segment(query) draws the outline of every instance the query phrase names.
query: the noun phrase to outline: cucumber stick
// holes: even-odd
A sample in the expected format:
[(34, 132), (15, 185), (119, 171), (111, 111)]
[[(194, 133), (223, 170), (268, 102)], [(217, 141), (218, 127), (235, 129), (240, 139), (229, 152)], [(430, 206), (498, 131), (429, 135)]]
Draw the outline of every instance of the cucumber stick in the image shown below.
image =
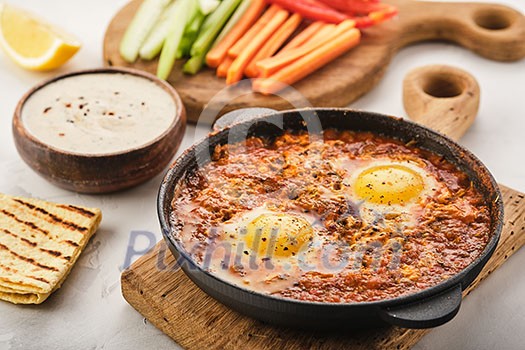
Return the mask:
[(139, 54), (142, 59), (150, 60), (156, 57), (160, 52), (171, 27), (171, 22), (174, 17), (173, 12), (177, 11), (176, 1), (168, 6), (162, 14), (160, 18), (149, 34), (145, 41), (142, 45), (140, 49)]
[(223, 0), (216, 10), (207, 17), (202, 26), (201, 31), (191, 50), (191, 56), (201, 56), (206, 54), (211, 47), (214, 41), (224, 26), (238, 6), (242, 0)]
[(206, 54), (214, 43), (214, 41), (226, 23), (238, 7), (242, 0), (223, 0), (217, 9), (213, 13), (208, 16), (202, 25), (199, 35), (191, 48), (191, 58), (187, 61), (183, 67), (183, 72), (190, 74), (196, 74), (202, 67), (204, 63)]
[(193, 56), (184, 64), (183, 68), (183, 72), (188, 74), (192, 74), (193, 75), (199, 72), (204, 63), (205, 58), (205, 54), (198, 56)]
[(218, 36), (215, 40), (213, 46), (216, 46), (233, 28), (239, 21), (245, 13), (251, 4), (253, 0), (242, 0), (241, 4), (240, 4), (226, 24)]
[(214, 11), (218, 6), (219, 6), (220, 2), (219, 0), (199, 0), (199, 5), (201, 12), (205, 15), (207, 15)]
[(201, 26), (205, 18), (205, 16), (201, 11), (197, 11), (197, 13), (191, 23), (187, 26), (184, 34), (178, 49), (177, 52), (176, 58), (179, 59), (190, 54), (191, 48), (198, 35)]
[(121, 56), (128, 62), (134, 62), (137, 58), (140, 48), (164, 10), (171, 0), (144, 0), (134, 16), (124, 35), (119, 48)]
[(170, 20), (171, 26), (163, 46), (160, 56), (157, 71), (157, 76), (162, 79), (167, 79), (174, 65), (178, 48), (187, 25), (195, 15), (198, 10), (197, 4), (195, 0), (176, 0), (177, 9), (172, 12), (173, 17)]

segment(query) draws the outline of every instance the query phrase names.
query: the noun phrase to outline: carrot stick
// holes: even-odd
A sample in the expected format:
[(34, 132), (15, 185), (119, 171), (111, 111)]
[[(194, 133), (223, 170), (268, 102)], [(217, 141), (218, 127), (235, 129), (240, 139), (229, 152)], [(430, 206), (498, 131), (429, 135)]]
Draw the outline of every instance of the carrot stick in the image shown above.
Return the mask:
[(228, 55), (235, 58), (242, 52), (245, 47), (249, 45), (252, 40), (259, 34), (273, 17), (282, 9), (276, 5), (272, 5), (246, 33), (228, 50)]
[(291, 54), (294, 55), (300, 54), (301, 50), (304, 50), (310, 47), (310, 51), (314, 47), (318, 47), (329, 40), (335, 35), (335, 31), (337, 30), (337, 25), (325, 23), (320, 27), (319, 31), (310, 38), (304, 42), (301, 46), (293, 50), (290, 50), (288, 53), (276, 55), (277, 56), (283, 57)]
[(273, 57), (260, 60), (256, 64), (260, 77), (268, 77), (293, 61), (320, 46), (331, 39), (334, 35), (336, 28), (335, 24), (329, 24), (323, 23), (318, 32), (311, 37), (302, 45), (296, 48), (283, 53), (279, 53)]
[(318, 21), (312, 23), (306, 28), (299, 33), (286, 45), (278, 53), (282, 53), (294, 48), (301, 46), (304, 43), (310, 38), (317, 33), (319, 29), (323, 26), (324, 22)]
[(282, 45), (288, 38), (296, 29), (302, 21), (302, 17), (298, 14), (293, 14), (282, 26), (275, 31), (275, 32), (269, 39), (261, 48), (252, 59), (246, 68), (244, 74), (249, 77), (253, 78), (258, 76), (258, 69), (256, 66), (257, 61), (264, 58), (271, 57)]
[(206, 56), (206, 62), (209, 67), (218, 67), (226, 56), (229, 49), (243, 36), (262, 14), (266, 5), (265, 0), (253, 0), (246, 12), (228, 34), (221, 40), (217, 46), (210, 50)]
[(233, 58), (226, 56), (223, 61), (218, 67), (216, 73), (217, 77), (219, 77), (223, 78), (227, 76), (227, 73), (230, 67), (233, 62)]
[(318, 48), (290, 64), (268, 78), (256, 80), (253, 84), (253, 90), (267, 95), (277, 92), (282, 86), (282, 84), (292, 84), (300, 80), (343, 54), (355, 46), (359, 43), (361, 34), (359, 30), (354, 28), (336, 36)]
[(284, 53), (258, 61), (256, 65), (259, 70), (261, 77), (268, 77), (295, 60), (307, 54), (333, 39), (337, 36), (354, 28), (355, 24), (354, 20), (346, 20), (335, 26), (332, 24), (325, 24), (321, 30), (307, 41), (306, 43), (301, 46)]
[(319, 43), (328, 40), (335, 30), (336, 30), (337, 26), (334, 24), (330, 24), (324, 23), (320, 28), (318, 32), (304, 42), (302, 46), (305, 46), (310, 45), (313, 43)]
[(228, 71), (226, 81), (227, 85), (233, 84), (241, 80), (244, 72), (251, 60), (256, 54), (257, 52), (277, 29), (285, 22), (289, 15), (289, 13), (285, 10), (278, 8), (277, 13), (265, 25), (234, 60)]

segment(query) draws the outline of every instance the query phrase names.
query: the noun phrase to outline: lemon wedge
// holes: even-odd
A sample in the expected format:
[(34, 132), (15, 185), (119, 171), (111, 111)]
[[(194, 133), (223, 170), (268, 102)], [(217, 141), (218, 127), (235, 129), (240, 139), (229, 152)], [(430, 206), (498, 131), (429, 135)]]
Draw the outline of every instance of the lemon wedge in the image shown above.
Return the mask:
[(53, 69), (59, 67), (72, 57), (79, 49), (81, 45), (79, 41), (70, 35), (58, 28), (44, 21), (25, 11), (7, 4), (0, 4), (0, 45), (11, 59), (19, 65), (27, 69), (40, 71)]

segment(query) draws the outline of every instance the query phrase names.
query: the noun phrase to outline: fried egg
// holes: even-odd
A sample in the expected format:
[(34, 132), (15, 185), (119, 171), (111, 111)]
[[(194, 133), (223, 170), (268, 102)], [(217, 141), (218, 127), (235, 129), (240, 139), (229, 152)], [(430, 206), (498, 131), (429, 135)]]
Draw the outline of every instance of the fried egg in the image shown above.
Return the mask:
[(296, 256), (307, 248), (310, 242), (314, 241), (316, 233), (313, 227), (317, 220), (313, 215), (305, 213), (293, 212), (284, 213), (271, 210), (263, 206), (244, 213), (238, 217), (234, 217), (224, 224), (222, 228), (225, 240), (230, 240), (233, 245), (238, 249), (243, 247), (243, 254), (256, 257), (258, 259), (270, 259), (282, 261), (284, 262)]
[[(323, 238), (318, 235), (318, 231), (314, 228), (319, 219), (310, 214), (301, 212), (290, 212), (284, 213), (271, 210), (263, 206), (232, 217), (219, 228), (221, 243), (227, 245), (230, 253), (225, 264), (224, 257), (214, 256), (211, 260), (213, 270), (227, 280), (239, 285), (257, 286), (263, 290), (269, 292), (280, 290), (284, 287), (290, 287), (300, 276), (308, 261), (315, 260), (312, 256), (317, 253), (315, 247), (322, 244)], [(215, 262), (221, 261), (220, 266)]]
[(265, 213), (258, 216), (248, 223), (244, 237), (246, 243), (248, 248), (259, 256), (266, 257), (274, 257), (287, 258), (297, 255), (306, 244), (313, 239), (314, 231), (311, 224), (305, 219), (299, 216), (281, 213)]
[(405, 165), (397, 164), (387, 164), (385, 165), (375, 165), (363, 171), (358, 175), (354, 184), (354, 191), (358, 197), (371, 203), (378, 204), (402, 204), (407, 203), (419, 196), (425, 187), (423, 176), (413, 169)]
[(366, 165), (352, 171), (349, 177), (349, 181), (356, 197), (367, 202), (382, 205), (408, 205), (427, 195), (432, 195), (440, 185), (434, 175), (424, 169), (425, 163), (408, 160), (402, 160), (398, 161), (386, 159), (378, 159), (368, 162)]
[(348, 175), (344, 182), (349, 186), (348, 194), (355, 202), (359, 203), (360, 213), (364, 221), (369, 224), (377, 221), (378, 218), (392, 213), (404, 216), (405, 226), (409, 226), (416, 218), (410, 213), (423, 203), (425, 198), (434, 195), (439, 191), (443, 191), (443, 185), (437, 181), (434, 175), (424, 169), (425, 163), (407, 160), (375, 159), (368, 162), (362, 163)]

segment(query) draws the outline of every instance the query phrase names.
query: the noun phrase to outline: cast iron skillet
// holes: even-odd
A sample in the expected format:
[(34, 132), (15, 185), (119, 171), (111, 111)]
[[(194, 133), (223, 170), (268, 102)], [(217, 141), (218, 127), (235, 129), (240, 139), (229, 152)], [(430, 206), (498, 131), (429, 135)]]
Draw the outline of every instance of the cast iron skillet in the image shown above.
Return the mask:
[[(497, 184), (485, 166), (471, 153), (446, 137), (427, 128), (405, 120), (373, 113), (343, 109), (305, 109), (281, 112), (248, 118), (211, 134), (191, 147), (179, 157), (168, 171), (160, 188), (158, 199), (158, 211), (163, 235), (166, 243), (188, 277), (205, 292), (227, 306), (241, 313), (271, 324), (306, 329), (338, 329), (378, 327), (390, 324), (407, 328), (427, 328), (441, 325), (453, 318), (459, 310), (462, 291), (475, 279), (494, 251), (499, 240), (503, 219), (503, 204)], [(171, 205), (177, 185), (199, 166), (208, 162), (211, 153), (216, 145), (239, 141), (247, 135), (271, 137), (279, 134), (286, 130), (307, 130), (314, 132), (320, 128), (333, 128), (376, 132), (405, 141), (415, 140), (418, 146), (442, 155), (465, 172), (484, 196), (490, 208), (491, 223), (491, 239), (479, 257), (460, 273), (435, 286), (410, 295), (380, 301), (351, 303), (327, 303), (292, 300), (258, 293), (228, 283), (201, 268), (192, 260), (174, 235), (175, 229), (170, 222)]]

